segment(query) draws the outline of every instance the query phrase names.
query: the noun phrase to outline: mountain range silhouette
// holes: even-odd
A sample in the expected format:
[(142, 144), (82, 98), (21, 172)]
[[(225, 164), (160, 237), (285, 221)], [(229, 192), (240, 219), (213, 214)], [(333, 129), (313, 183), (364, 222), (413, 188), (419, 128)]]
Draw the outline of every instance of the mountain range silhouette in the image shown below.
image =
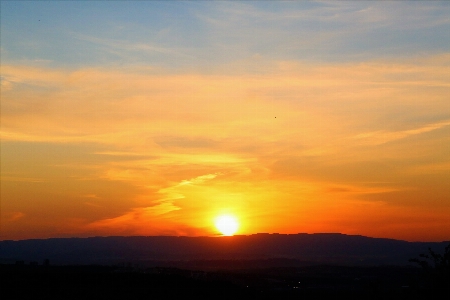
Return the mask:
[(409, 265), (408, 259), (414, 257), (430, 248), (440, 253), (449, 242), (410, 242), (399, 240), (332, 233), (302, 234), (270, 234), (262, 233), (247, 236), (213, 237), (140, 236), (123, 237), (119, 236), (104, 237), (35, 239), (15, 241), (8, 240), (0, 241), (0, 263), (13, 263), (17, 261), (32, 262), (41, 262), (48, 259), (52, 264), (99, 264), (108, 265), (120, 263), (132, 263), (146, 266), (168, 264), (178, 265), (189, 262), (206, 265), (208, 261), (212, 264), (218, 264), (222, 261), (259, 261), (271, 266), (298, 264), (385, 265)]

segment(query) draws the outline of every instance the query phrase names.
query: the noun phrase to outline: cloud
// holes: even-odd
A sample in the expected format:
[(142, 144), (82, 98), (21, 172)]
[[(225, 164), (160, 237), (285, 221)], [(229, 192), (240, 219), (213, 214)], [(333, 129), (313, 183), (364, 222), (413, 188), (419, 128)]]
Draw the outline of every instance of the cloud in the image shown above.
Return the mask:
[(188, 138), (180, 136), (163, 136), (154, 138), (155, 142), (163, 147), (167, 147), (169, 148), (173, 147), (190, 148), (206, 148), (214, 146), (218, 143), (212, 139), (204, 138)]
[[(242, 219), (242, 232), (281, 231), (320, 230), (321, 222), (340, 223), (331, 216), (347, 209), (354, 214), (367, 214), (370, 203), (382, 202), (387, 215), (397, 211), (394, 206), (412, 200), (425, 207), (427, 203), (409, 192), (416, 182), (424, 182), (415, 195), (431, 190), (442, 196), (447, 191), (439, 184), (448, 173), (447, 139), (449, 126), (448, 101), (450, 55), (443, 54), (429, 57), (397, 60), (375, 60), (362, 63), (331, 63), (315, 64), (298, 61), (269, 61), (259, 58), (241, 62), (256, 68), (218, 69), (205, 73), (157, 73), (151, 68), (142, 67), (118, 69), (110, 68), (55, 69), (46, 67), (35, 68), (10, 65), (1, 71), (5, 79), (14, 79), (10, 89), (2, 92), (2, 145), (9, 145), (9, 152), (2, 151), (2, 161), (10, 162), (6, 170), (2, 164), (2, 175), (24, 179), (45, 178), (47, 190), (28, 186), (27, 193), (39, 192), (39, 200), (65, 211), (86, 226), (86, 231), (113, 234), (203, 234), (211, 232), (210, 219), (223, 211), (232, 212)], [(23, 204), (28, 198), (12, 185), (7, 185), (9, 199), (20, 198)], [(55, 197), (51, 196), (57, 186), (68, 187)], [(30, 166), (18, 166), (12, 159), (31, 162)], [(417, 170), (429, 170), (438, 165), (440, 172), (421, 173)], [(85, 146), (80, 153), (69, 149)], [(286, 219), (300, 222), (283, 225)], [(430, 173), (435, 180), (430, 184)], [(40, 151), (39, 145), (47, 145)]]
[(168, 203), (165, 203), (152, 207), (136, 208), (120, 216), (101, 220), (89, 223), (85, 226), (85, 230), (89, 231), (93, 230), (97, 232), (107, 232), (107, 234), (152, 235), (159, 235), (168, 230), (168, 221), (164, 222), (164, 218), (160, 216), (179, 208), (173, 207)]
[[(186, 187), (192, 188), (199, 185), (202, 185), (206, 182), (215, 178), (221, 174), (206, 174), (187, 180), (183, 180), (178, 183), (168, 187), (160, 189), (157, 193), (159, 195), (158, 199), (152, 201), (153, 205), (150, 206), (134, 208), (122, 215), (116, 217), (103, 219), (89, 223), (86, 227), (87, 230), (97, 229), (98, 230), (124, 230), (135, 233), (161, 233), (164, 227), (184, 227), (180, 225), (173, 225), (178, 222), (174, 220), (171, 214), (184, 208), (173, 204), (177, 200), (184, 199)], [(197, 231), (194, 224), (191, 224), (191, 230)], [(184, 206), (182, 201), (180, 205)]]
[(218, 176), (222, 174), (220, 173), (217, 173), (213, 174), (209, 174), (203, 175), (187, 180), (185, 180), (181, 181), (179, 185), (181, 186), (186, 185), (198, 184), (202, 184), (209, 180), (216, 178)]
[[(449, 49), (442, 41), (448, 39), (448, 6), (438, 2), (429, 3), (417, 2), (325, 2), (286, 2), (281, 5), (271, 5), (256, 3), (222, 3), (212, 6), (206, 11), (200, 11), (195, 14), (214, 34), (208, 35), (210, 47), (211, 57), (219, 57), (227, 65), (235, 57), (249, 57), (257, 53), (282, 60), (291, 58), (320, 61), (328, 60), (339, 61), (364, 60), (377, 57), (399, 57), (426, 52), (431, 54), (438, 49)], [(209, 53), (203, 53), (208, 57)]]
[[(332, 194), (336, 193), (341, 194), (341, 193), (346, 194), (360, 195), (367, 194), (379, 194), (397, 192), (401, 190), (400, 188), (395, 188), (384, 186), (379, 187), (369, 186), (360, 186), (362, 185), (357, 186), (342, 185), (338, 186), (334, 186), (326, 188), (325, 191)], [(379, 185), (383, 183), (378, 183)]]
[(17, 174), (14, 176), (9, 176), (4, 173), (3, 174), (1, 177), (1, 180), (4, 181), (20, 182), (37, 183), (45, 182), (46, 180), (42, 178), (36, 177), (35, 178), (31, 177), (24, 177), (19, 174)]
[(414, 129), (399, 131), (390, 131), (392, 132), (384, 131), (380, 131), (364, 133), (359, 134), (354, 137), (359, 143), (369, 145), (378, 145), (401, 139), (414, 135), (425, 133), (439, 129), (450, 125), (450, 121), (441, 122), (432, 124), (428, 124), (422, 127)]
[(25, 217), (25, 214), (22, 212), (8, 212), (10, 213), (5, 213), (4, 217), (4, 221), (7, 222), (14, 222)]
[[(124, 50), (127, 52), (140, 52), (146, 54), (163, 54), (177, 57), (185, 57), (192, 58), (192, 56), (186, 54), (176, 48), (166, 47), (154, 44), (142, 42), (133, 42), (128, 40), (124, 40), (101, 38), (90, 36), (85, 34), (75, 33), (71, 33), (75, 38), (80, 40), (85, 41), (106, 47), (107, 51), (112, 52), (117, 54), (119, 52), (116, 50)], [(130, 58), (131, 54), (127, 55), (123, 54), (125, 56)]]
[(0, 87), (2, 91), (6, 91), (11, 89), (13, 84), (13, 81), (10, 79), (9, 81), (5, 79), (2, 77), (0, 77)]
[[(187, 74), (175, 75), (161, 75), (135, 70), (122, 71), (103, 69), (85, 69), (72, 71), (14, 66), (2, 66), (3, 78), (16, 78), (10, 90), (2, 92), (2, 139), (73, 142), (126, 143), (132, 145), (143, 144), (150, 138), (163, 147), (222, 147), (220, 141), (227, 137), (240, 138), (280, 140), (299, 133), (302, 139), (314, 139), (320, 136), (312, 132), (338, 131), (367, 126), (377, 129), (379, 120), (384, 117), (392, 123), (396, 121), (391, 115), (399, 110), (412, 117), (427, 115), (432, 116), (445, 112), (444, 96), (449, 86), (446, 77), (449, 68), (448, 57), (440, 56), (433, 61), (428, 58), (410, 63), (369, 62), (364, 64), (336, 64), (316, 66), (297, 62), (280, 62), (271, 67), (269, 73), (258, 74), (200, 75)], [(33, 89), (43, 89), (38, 93)], [(431, 109), (424, 110), (425, 105)]]
[(418, 175), (423, 174), (432, 174), (441, 173), (446, 174), (450, 172), (450, 162), (446, 161), (447, 162), (431, 163), (425, 164), (417, 166), (412, 166), (407, 168), (405, 173), (410, 173)]

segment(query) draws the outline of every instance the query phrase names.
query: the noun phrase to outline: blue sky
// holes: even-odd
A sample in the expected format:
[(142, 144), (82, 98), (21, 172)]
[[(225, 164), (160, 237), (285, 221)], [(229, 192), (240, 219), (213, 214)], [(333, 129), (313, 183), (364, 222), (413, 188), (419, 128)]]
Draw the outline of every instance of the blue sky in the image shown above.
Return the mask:
[(363, 61), (369, 59), (420, 56), (446, 51), (450, 46), (450, 4), (446, 2), (399, 1), (389, 2), (342, 2), (273, 2), (269, 1), (227, 2), (139, 1), (135, 2), (105, 1), (94, 2), (78, 1), (2, 1), (2, 62), (32, 62), (71, 67), (95, 65), (151, 64), (178, 71), (188, 68), (218, 66), (258, 56), (265, 60), (338, 61)]

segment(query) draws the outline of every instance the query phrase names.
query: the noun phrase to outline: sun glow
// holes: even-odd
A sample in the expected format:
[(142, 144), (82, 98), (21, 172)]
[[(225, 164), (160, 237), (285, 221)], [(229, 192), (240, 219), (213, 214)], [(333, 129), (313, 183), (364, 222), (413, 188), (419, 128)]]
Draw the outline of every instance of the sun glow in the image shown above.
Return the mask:
[(233, 216), (229, 215), (220, 215), (222, 216), (218, 216), (215, 220), (215, 225), (219, 232), (220, 232), (225, 236), (232, 236), (237, 230), (239, 226), (237, 219)]

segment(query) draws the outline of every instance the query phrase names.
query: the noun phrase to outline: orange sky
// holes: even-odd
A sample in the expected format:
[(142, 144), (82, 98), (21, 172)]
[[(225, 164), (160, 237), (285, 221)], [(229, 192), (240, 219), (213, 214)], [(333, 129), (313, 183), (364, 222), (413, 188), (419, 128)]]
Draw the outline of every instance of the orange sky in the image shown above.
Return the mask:
[[(447, 240), (450, 236), (450, 100), (450, 51), (439, 51), (403, 56), (368, 57), (355, 60), (317, 60), (250, 54), (222, 63), (191, 66), (161, 66), (154, 63), (115, 62), (82, 64), (45, 63), (13, 57), (8, 43), (2, 42), (1, 87), (1, 240), (10, 239), (111, 235), (218, 235), (213, 218), (224, 213), (235, 215), (241, 224), (237, 234), (264, 232), (294, 233), (334, 232), (410, 240), (433, 241)], [(2, 36), (9, 34), (13, 27), (4, 26), (2, 21)], [(110, 51), (129, 51), (108, 45)]]

